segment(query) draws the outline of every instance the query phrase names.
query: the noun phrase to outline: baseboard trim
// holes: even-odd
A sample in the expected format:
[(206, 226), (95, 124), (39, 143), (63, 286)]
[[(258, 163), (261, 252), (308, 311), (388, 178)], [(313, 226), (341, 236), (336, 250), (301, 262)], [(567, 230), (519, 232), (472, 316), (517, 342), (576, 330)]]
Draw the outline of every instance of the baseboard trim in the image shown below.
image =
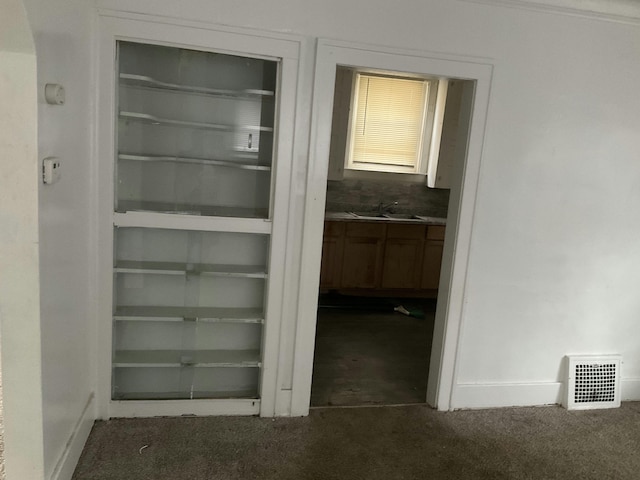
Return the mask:
[(475, 409), (520, 406), (536, 406), (561, 403), (561, 397), (564, 385), (560, 382), (533, 382), (531, 383), (487, 384), (478, 383), (474, 384), (459, 384), (454, 386), (451, 403), (451, 409)]
[(50, 480), (71, 480), (76, 467), (94, 423), (93, 406), (95, 395), (91, 392), (84, 409), (78, 420), (70, 437), (50, 477)]
[(621, 379), (621, 401), (640, 401), (640, 378), (635, 378), (631, 379)]
[[(475, 409), (520, 406), (537, 406), (555, 404), (561, 404), (564, 393), (564, 384), (560, 382), (533, 382), (531, 383), (487, 384), (480, 383), (470, 384), (459, 384), (454, 387), (451, 404), (451, 410), (462, 409)], [(632, 379), (621, 379), (621, 401), (640, 401), (640, 377)]]

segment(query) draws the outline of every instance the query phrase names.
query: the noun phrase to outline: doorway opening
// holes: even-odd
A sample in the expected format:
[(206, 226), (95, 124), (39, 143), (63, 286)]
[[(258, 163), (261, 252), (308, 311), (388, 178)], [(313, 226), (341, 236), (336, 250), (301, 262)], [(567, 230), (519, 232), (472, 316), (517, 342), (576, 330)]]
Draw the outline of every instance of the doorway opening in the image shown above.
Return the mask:
[(460, 80), (472, 84), (469, 115), (460, 115), (461, 120), (467, 120), (467, 142), (456, 142), (446, 223), (446, 234), (443, 239), (441, 268), (428, 372), (423, 372), (427, 379), (426, 403), (441, 410), (455, 409), (456, 377), (456, 362), (459, 356), (458, 343), (463, 319), (463, 308), (472, 229), (493, 66), (483, 59), (440, 54), (431, 54), (385, 47), (375, 47), (325, 39), (318, 41), (313, 94), (309, 160), (306, 180), (305, 203), (298, 306), (299, 321), (296, 336), (291, 403), (292, 414), (307, 415), (310, 406), (317, 319), (319, 283), (326, 213), (325, 206), (330, 168), (329, 164), (336, 74), (338, 67), (342, 66), (373, 71), (406, 72), (411, 75)]
[[(417, 122), (421, 135), (413, 135), (414, 145), (400, 147), (398, 138), (408, 127), (406, 104), (417, 96), (412, 91), (407, 102), (387, 84), (381, 99), (370, 100), (371, 92), (366, 90), (368, 103), (384, 103), (379, 118), (372, 118), (368, 105), (357, 107), (359, 68), (337, 65), (335, 78), (324, 221), (311, 397), (311, 407), (409, 404), (425, 402), (450, 191), (451, 173), (457, 155), (465, 156), (474, 82), (423, 76), (403, 72), (375, 70), (384, 79), (406, 78), (426, 84), (422, 116)], [(354, 136), (365, 135), (365, 122), (378, 138), (359, 141), (358, 148), (366, 141), (373, 144), (366, 153), (370, 162), (358, 170), (349, 168)], [(390, 172), (387, 165), (380, 166), (376, 152), (388, 152), (379, 137), (386, 133), (380, 126), (399, 132), (390, 139), (395, 164)], [(411, 174), (392, 172), (397, 168), (399, 152), (404, 148), (417, 157), (403, 160), (404, 164), (413, 164), (416, 170)], [(359, 123), (354, 133), (356, 118), (363, 110), (370, 116)]]

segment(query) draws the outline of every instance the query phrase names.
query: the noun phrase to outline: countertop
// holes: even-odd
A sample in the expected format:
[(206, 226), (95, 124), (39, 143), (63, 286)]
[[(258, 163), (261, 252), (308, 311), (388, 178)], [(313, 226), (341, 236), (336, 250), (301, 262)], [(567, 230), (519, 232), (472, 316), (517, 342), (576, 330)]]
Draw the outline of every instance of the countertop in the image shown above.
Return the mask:
[(325, 220), (338, 221), (361, 222), (374, 222), (397, 223), (419, 224), (436, 225), (446, 225), (446, 218), (417, 215), (412, 216), (412, 218), (403, 218), (399, 216), (394, 217), (391, 213), (388, 217), (384, 216), (378, 216), (374, 213), (368, 214), (356, 214), (349, 212), (325, 212)]

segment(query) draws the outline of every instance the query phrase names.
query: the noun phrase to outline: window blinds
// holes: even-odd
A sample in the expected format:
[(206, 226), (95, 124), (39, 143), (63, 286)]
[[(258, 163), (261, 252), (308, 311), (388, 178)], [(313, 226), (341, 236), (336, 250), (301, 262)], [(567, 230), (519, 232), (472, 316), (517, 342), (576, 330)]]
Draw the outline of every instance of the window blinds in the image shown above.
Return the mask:
[(356, 80), (355, 112), (352, 120), (351, 141), (351, 162), (354, 166), (360, 164), (390, 165), (415, 169), (418, 163), (421, 147), (425, 117), (425, 106), (428, 95), (429, 82), (424, 80), (393, 78), (362, 74), (358, 74)]

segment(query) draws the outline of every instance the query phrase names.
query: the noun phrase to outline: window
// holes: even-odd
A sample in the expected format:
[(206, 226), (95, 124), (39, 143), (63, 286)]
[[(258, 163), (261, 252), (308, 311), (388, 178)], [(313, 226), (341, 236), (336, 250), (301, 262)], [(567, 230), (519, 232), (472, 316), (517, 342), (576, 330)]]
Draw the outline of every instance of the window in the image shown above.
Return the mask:
[(429, 79), (394, 76), (356, 72), (354, 78), (349, 131), (345, 163), (345, 169), (417, 174), (426, 174), (427, 165), (434, 124), (434, 118), (438, 81)]

